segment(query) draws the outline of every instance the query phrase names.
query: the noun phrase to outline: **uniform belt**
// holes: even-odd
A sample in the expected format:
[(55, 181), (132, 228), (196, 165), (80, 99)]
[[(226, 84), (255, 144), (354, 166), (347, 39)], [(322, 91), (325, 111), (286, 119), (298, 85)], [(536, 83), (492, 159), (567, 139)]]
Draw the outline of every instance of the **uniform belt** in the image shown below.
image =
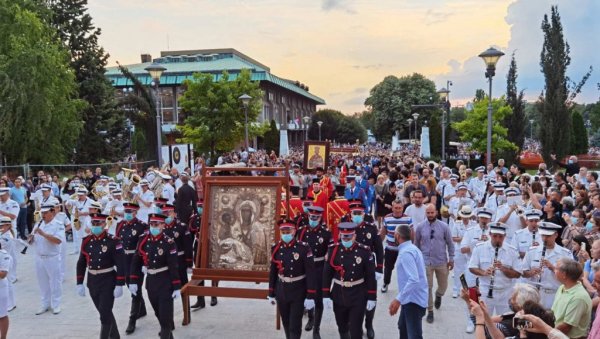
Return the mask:
[(181, 251), (177, 252), (177, 255), (180, 256), (185, 254), (184, 251)]
[(135, 254), (136, 250), (124, 250), (125, 254)]
[(342, 281), (337, 279), (333, 279), (333, 282), (343, 287), (353, 287), (361, 284), (364, 283), (364, 278), (362, 278), (355, 281)]
[(325, 256), (321, 256), (323, 257), (314, 257), (314, 262), (318, 262), (323, 261), (325, 260)]
[(296, 282), (302, 280), (307, 276), (305, 275), (303, 275), (295, 277), (285, 277), (281, 275), (279, 275), (279, 280), (286, 283), (291, 283)]
[(168, 270), (168, 266), (165, 266), (160, 268), (154, 269), (147, 269), (147, 273), (151, 275), (154, 275)]
[(110, 268), (95, 270), (97, 269), (88, 269), (88, 272), (93, 275), (97, 275), (102, 274), (109, 273), (114, 271), (114, 268), (112, 267), (108, 267)]

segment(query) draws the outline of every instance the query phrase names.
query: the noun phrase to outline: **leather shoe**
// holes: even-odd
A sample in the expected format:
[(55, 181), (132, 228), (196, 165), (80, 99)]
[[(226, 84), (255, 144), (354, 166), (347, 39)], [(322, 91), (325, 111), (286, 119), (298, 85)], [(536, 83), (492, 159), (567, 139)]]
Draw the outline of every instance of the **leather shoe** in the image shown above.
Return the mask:
[(191, 310), (192, 309), (201, 308), (199, 309), (205, 308), (205, 301), (204, 297), (197, 297), (197, 300), (195, 304), (190, 306)]
[(429, 311), (427, 315), (426, 320), (429, 323), (433, 323), (434, 321), (434, 316), (432, 311)]
[(375, 333), (373, 328), (368, 328), (366, 329), (367, 331), (366, 330), (367, 338), (369, 339), (374, 339), (375, 337)]
[(50, 309), (47, 307), (40, 307), (36, 312), (35, 314), (38, 315), (42, 314), (48, 311)]
[(130, 320), (127, 327), (125, 331), (127, 335), (134, 333), (136, 328), (136, 324), (135, 321)]
[(434, 305), (436, 309), (439, 309), (441, 307), (442, 297), (436, 295)]
[(218, 304), (218, 302), (217, 297), (211, 297), (211, 301), (210, 306), (214, 306)]
[(381, 290), (382, 293), (386, 293), (388, 290), (388, 285), (386, 284), (384, 284), (381, 289)]
[(57, 308), (53, 308), (53, 314), (55, 314), (55, 315), (60, 313), (61, 312), (61, 308), (59, 307), (55, 307)]

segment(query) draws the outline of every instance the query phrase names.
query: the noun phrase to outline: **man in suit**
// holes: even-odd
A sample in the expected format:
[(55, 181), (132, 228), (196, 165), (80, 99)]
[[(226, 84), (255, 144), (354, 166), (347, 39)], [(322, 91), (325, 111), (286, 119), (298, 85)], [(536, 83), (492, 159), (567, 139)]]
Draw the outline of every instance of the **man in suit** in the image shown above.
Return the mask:
[(367, 206), (367, 200), (365, 190), (359, 187), (356, 181), (356, 177), (350, 177), (350, 176), (346, 178), (346, 179), (350, 186), (346, 188), (345, 193), (344, 195), (347, 200), (359, 200), (362, 202), (363, 206)]

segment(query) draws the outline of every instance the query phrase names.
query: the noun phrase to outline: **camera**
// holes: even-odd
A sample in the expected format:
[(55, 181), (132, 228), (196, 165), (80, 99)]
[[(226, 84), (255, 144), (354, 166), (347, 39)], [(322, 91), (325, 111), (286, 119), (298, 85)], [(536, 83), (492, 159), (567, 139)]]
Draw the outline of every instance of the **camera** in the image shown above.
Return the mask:
[(522, 318), (514, 317), (513, 320), (513, 328), (520, 330), (525, 329), (532, 328), (532, 324), (531, 322), (527, 320)]

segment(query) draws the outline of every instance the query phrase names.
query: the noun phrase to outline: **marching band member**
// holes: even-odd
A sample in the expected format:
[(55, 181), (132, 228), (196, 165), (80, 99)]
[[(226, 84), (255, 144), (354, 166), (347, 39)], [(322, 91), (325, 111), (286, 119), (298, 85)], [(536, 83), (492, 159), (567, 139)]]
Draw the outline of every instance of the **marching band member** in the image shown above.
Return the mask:
[(497, 210), (499, 206), (506, 202), (506, 196), (504, 196), (504, 189), (506, 185), (501, 182), (497, 182), (493, 184), (494, 193), (488, 196), (486, 200), (485, 207), (492, 211), (495, 215)]
[[(80, 188), (76, 190), (77, 200), (69, 200), (66, 204), (72, 211), (71, 215), (73, 219), (73, 252), (70, 254), (78, 254), (81, 247), (81, 241), (86, 234), (85, 229), (85, 225), (87, 225), (89, 218), (89, 208), (94, 200), (87, 197), (88, 191), (84, 188)], [(75, 228), (79, 226), (79, 230)]]
[(523, 229), (516, 231), (512, 241), (512, 246), (516, 248), (519, 252), (519, 255), (521, 259), (525, 257), (525, 255), (531, 247), (540, 246), (538, 245), (542, 242), (542, 238), (538, 226), (542, 214), (541, 210), (533, 209), (525, 212), (525, 217), (527, 220), (527, 227)]
[(122, 199), (122, 192), (120, 189), (116, 189), (111, 192), (112, 198), (104, 207), (103, 214), (107, 215), (113, 218), (112, 224), (106, 226), (109, 226), (108, 233), (114, 235), (118, 224), (122, 219), (124, 215), (124, 202)]
[(153, 205), (155, 197), (153, 192), (149, 188), (149, 184), (148, 180), (141, 180), (139, 186), (141, 187), (141, 191), (134, 196), (133, 202), (137, 202), (140, 207), (138, 211), (138, 219), (143, 222), (147, 222), (149, 214), (156, 212)]
[(171, 185), (172, 179), (171, 175), (160, 173), (160, 175), (163, 180), (163, 185), (161, 197), (167, 199), (167, 204), (174, 204), (175, 198), (175, 188)]
[[(20, 210), (19, 204), (15, 201), (10, 198), (10, 187), (0, 187), (0, 216), (11, 218), (12, 232), (13, 235), (17, 234), (17, 228), (16, 226), (17, 220)], [(47, 195), (49, 196), (51, 190), (48, 190)], [(13, 261), (16, 261), (16, 258), (13, 258)], [(13, 273), (16, 274), (16, 272)]]
[(481, 204), (484, 196), (487, 185), (487, 182), (484, 177), (485, 171), (485, 166), (480, 166), (475, 169), (477, 173), (477, 176), (471, 179), (469, 182), (468, 188), (471, 195), (478, 204)]
[(61, 238), (61, 244), (60, 253), (61, 261), (60, 272), (61, 282), (65, 281), (64, 279), (66, 267), (67, 242), (66, 235), (66, 230), (72, 229), (72, 224), (70, 219), (67, 214), (62, 211), (63, 206), (58, 199), (54, 198), (52, 202), (54, 205), (54, 220), (58, 223), (63, 226), (64, 231), (60, 234)]
[(467, 205), (471, 206), (472, 209), (475, 209), (477, 205), (474, 200), (467, 196), (468, 190), (466, 183), (460, 183), (456, 185), (456, 192), (454, 197), (452, 197), (448, 203), (448, 207), (450, 215), (450, 218), (454, 220), (458, 217), (458, 213), (462, 206)]
[[(513, 187), (509, 187), (504, 190), (504, 194), (506, 197), (506, 202), (498, 206), (495, 215), (495, 221), (506, 224), (507, 228), (506, 240), (511, 243), (514, 236), (515, 232), (521, 230), (525, 225), (526, 227), (525, 221), (520, 218), (521, 214), (525, 211), (522, 205), (522, 201), (520, 198), (518, 189)], [(519, 201), (515, 201), (516, 198)]]
[(451, 229), (452, 239), (454, 243), (455, 251), (454, 259), (455, 261), (454, 272), (453, 276), (454, 282), (453, 293), (452, 297), (457, 298), (460, 294), (461, 283), (459, 277), (465, 272), (468, 263), (467, 256), (461, 252), (461, 243), (466, 230), (478, 224), (472, 219), (473, 215), (473, 207), (464, 204), (458, 212), (458, 218), (452, 222)]
[[(13, 284), (16, 279), (16, 273), (13, 273), (14, 277), (14, 281), (10, 279), (12, 270), (16, 270), (16, 259), (14, 259), (17, 255), (14, 239), (11, 228), (12, 224), (10, 218), (4, 216), (0, 216), (0, 241), (2, 253), (0, 256), (0, 260), (5, 260), (6, 254), (11, 258), (9, 263), (4, 262), (0, 264), (3, 267), (6, 263), (8, 267), (4, 267), (8, 273), (7, 275), (1, 278), (0, 285), (6, 285), (4, 286), (0, 286), (0, 293), (4, 293), (7, 292), (7, 297), (5, 306), (7, 307), (7, 312), (9, 312), (16, 308), (16, 304), (14, 294), (14, 288)], [(2, 298), (0, 298), (0, 304), (2, 304)], [(0, 311), (3, 310), (0, 306)], [(3, 314), (0, 312), (0, 316)]]

